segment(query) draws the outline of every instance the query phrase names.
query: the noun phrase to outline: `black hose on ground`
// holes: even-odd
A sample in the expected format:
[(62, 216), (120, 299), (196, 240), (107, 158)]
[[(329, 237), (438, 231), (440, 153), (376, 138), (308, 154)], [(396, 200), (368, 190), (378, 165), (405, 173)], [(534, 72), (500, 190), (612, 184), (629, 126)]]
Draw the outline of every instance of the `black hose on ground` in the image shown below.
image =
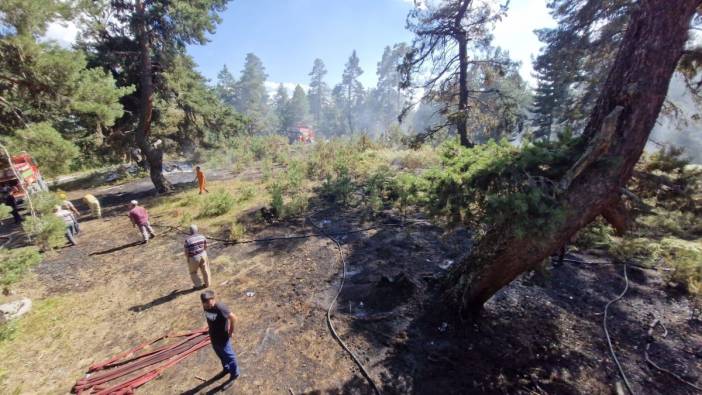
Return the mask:
[(332, 241), (337, 247), (339, 254), (339, 259), (342, 265), (342, 275), (340, 285), (336, 294), (329, 305), (326, 316), (327, 323), (334, 338), (351, 357), (361, 371), (364, 376), (372, 387), (376, 395), (380, 395), (381, 393), (379, 389), (361, 361), (359, 359), (350, 349), (340, 337), (334, 327), (331, 318), (331, 312), (335, 304), (343, 289), (346, 277), (346, 262), (341, 243), (330, 234), (327, 233), (310, 219), (308, 218), (309, 222), (321, 233)]
[(616, 302), (623, 298), (626, 293), (628, 289), (629, 285), (627, 274), (627, 265), (623, 264), (624, 272), (625, 286), (622, 292), (616, 297), (607, 303), (604, 309), (603, 326), (606, 338), (609, 348), (611, 354), (618, 368), (621, 377), (629, 393), (629, 394), (633, 395), (634, 393), (627, 378), (623, 368), (617, 357), (612, 344), (611, 338), (608, 331), (607, 324), (608, 310), (611, 305)]

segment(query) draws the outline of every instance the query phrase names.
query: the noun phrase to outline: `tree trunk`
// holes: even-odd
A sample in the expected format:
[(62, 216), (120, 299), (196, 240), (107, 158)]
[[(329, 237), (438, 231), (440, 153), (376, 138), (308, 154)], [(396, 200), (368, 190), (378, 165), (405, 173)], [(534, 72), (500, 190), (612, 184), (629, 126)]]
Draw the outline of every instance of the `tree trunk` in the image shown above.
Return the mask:
[(669, 83), (688, 37), (689, 22), (701, 0), (641, 0), (638, 8), (634, 11), (617, 56), (584, 132), (584, 136), (593, 144), (606, 133), (607, 125), (612, 123), (611, 113), (619, 115), (614, 119), (614, 132), (598, 160), (586, 161), (587, 165), (577, 173), (560, 196), (559, 203), (566, 217), (549, 231), (534, 237), (521, 239), (508, 229), (489, 231), (467, 258), (449, 272), (447, 297), (458, 305), (465, 317), (479, 312), (485, 302), (495, 293), (522, 273), (530, 269), (559, 249), (578, 231), (604, 212), (619, 204), (621, 189), (625, 185), (642, 153), (650, 132), (654, 125), (666, 95)]
[(467, 40), (466, 33), (461, 25), (462, 20), (472, 0), (465, 0), (460, 5), (454, 24), (455, 34), (455, 38), (458, 43), (459, 55), (459, 95), (458, 114), (456, 125), (460, 140), (460, 144), (465, 147), (471, 147), (474, 145), (468, 140), (467, 129), (468, 91), (467, 76), (468, 59), (467, 58)]
[(141, 0), (137, 0), (136, 5), (136, 11), (137, 15), (136, 20), (137, 25), (136, 30), (140, 53), (140, 107), (139, 122), (135, 133), (136, 142), (148, 162), (150, 177), (156, 189), (160, 193), (169, 192), (173, 187), (163, 174), (163, 153), (161, 147), (153, 147), (149, 142), (149, 137), (153, 108), (153, 75), (149, 35), (147, 27), (144, 5)]

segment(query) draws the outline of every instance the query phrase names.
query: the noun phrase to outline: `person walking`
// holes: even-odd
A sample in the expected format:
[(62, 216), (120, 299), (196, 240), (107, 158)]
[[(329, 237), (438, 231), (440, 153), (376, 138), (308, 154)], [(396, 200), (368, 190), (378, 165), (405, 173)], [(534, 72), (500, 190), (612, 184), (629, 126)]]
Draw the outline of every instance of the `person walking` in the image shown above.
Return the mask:
[(17, 201), (10, 188), (6, 186), (3, 190), (4, 195), (4, 203), (11, 208), (11, 213), (13, 217), (15, 224), (20, 224), (23, 220), (23, 219), (19, 212)]
[(199, 190), (199, 194), (202, 194), (203, 191), (209, 193), (209, 192), (206, 187), (206, 178), (204, 173), (201, 169), (200, 166), (196, 166), (196, 179), (198, 184)]
[(205, 290), (200, 296), (208, 327), (212, 347), (220, 360), (224, 370), (219, 375), (220, 377), (229, 374), (230, 376), (229, 380), (222, 385), (221, 389), (225, 390), (231, 387), (240, 374), (237, 357), (232, 347), (231, 338), (236, 320), (236, 316), (223, 304), (217, 302), (215, 292), (211, 290)]
[(78, 220), (80, 213), (72, 203), (71, 201), (67, 199), (67, 195), (63, 192), (59, 192), (58, 196), (61, 201), (61, 207), (65, 210), (69, 211), (73, 214), (74, 218), (74, 230), (77, 235), (80, 231), (80, 226)]
[(138, 205), (138, 203), (136, 200), (132, 200), (129, 204), (129, 211), (128, 215), (134, 227), (138, 228), (142, 236), (143, 242), (146, 243), (148, 242), (150, 237), (154, 239), (155, 234), (149, 222), (149, 216), (147, 210), (143, 207)]
[(69, 211), (64, 209), (59, 205), (54, 206), (54, 212), (55, 216), (59, 218), (64, 222), (65, 226), (65, 236), (69, 243), (73, 246), (77, 244), (75, 239), (76, 231), (76, 221), (74, 215)]
[[(206, 237), (198, 232), (198, 228), (195, 224), (191, 224), (189, 230), (189, 236), (185, 239), (184, 246), (185, 253), (187, 260), (190, 275), (194, 288), (208, 288), (210, 285), (210, 271), (207, 253), (207, 241)], [(202, 273), (203, 281), (198, 275), (198, 269)]]
[(94, 195), (90, 194), (86, 194), (83, 198), (83, 200), (86, 204), (90, 208), (91, 214), (94, 218), (101, 218), (101, 207), (99, 201)]

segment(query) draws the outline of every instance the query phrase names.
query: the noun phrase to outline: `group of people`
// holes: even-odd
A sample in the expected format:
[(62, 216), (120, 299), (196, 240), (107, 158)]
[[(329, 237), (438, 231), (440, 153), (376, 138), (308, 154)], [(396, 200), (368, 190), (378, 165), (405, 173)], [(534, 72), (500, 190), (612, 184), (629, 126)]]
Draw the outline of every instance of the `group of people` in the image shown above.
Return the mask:
[[(78, 218), (80, 218), (80, 212), (71, 201), (67, 199), (67, 195), (61, 191), (58, 195), (61, 203), (54, 206), (54, 215), (63, 221), (65, 227), (65, 231), (64, 235), (71, 246), (75, 246), (77, 244), (76, 237), (80, 230)], [(99, 201), (91, 194), (86, 194), (83, 199), (90, 209), (92, 215), (96, 218), (101, 218), (101, 209)]]
[[(207, 251), (208, 246), (206, 237), (199, 232), (197, 225), (193, 224), (189, 227), (189, 233), (184, 242), (184, 250), (191, 279), (193, 283), (193, 289), (205, 290), (199, 295), (208, 325), (212, 347), (220, 360), (223, 368), (218, 377), (223, 377), (229, 373), (229, 379), (220, 387), (224, 390), (231, 387), (240, 374), (237, 357), (232, 347), (231, 338), (236, 320), (236, 316), (223, 304), (218, 302), (214, 291), (208, 289), (211, 284), (211, 276)], [(54, 206), (54, 215), (62, 220), (65, 226), (65, 236), (71, 247), (77, 244), (76, 237), (80, 231), (79, 220), (81, 213), (62, 191), (58, 193), (60, 203)], [(137, 228), (144, 244), (156, 236), (149, 219), (149, 214), (146, 208), (140, 205), (138, 201), (133, 200), (128, 203), (128, 217), (132, 225)], [(6, 188), (2, 190), (4, 202), (11, 208), (15, 223), (20, 223), (22, 220), (15, 197), (10, 189)], [(84, 203), (89, 207), (94, 218), (101, 218), (102, 213), (99, 200), (90, 194), (86, 194), (83, 199)], [(199, 165), (195, 170), (199, 193), (209, 192), (206, 187), (206, 178)]]
[[(236, 354), (233, 349), (231, 339), (237, 317), (223, 304), (217, 301), (214, 290), (207, 289), (199, 295), (207, 322), (212, 346), (221, 363), (223, 370), (216, 376), (219, 378), (229, 374), (229, 379), (220, 387), (223, 391), (232, 386), (240, 374), (239, 366)], [(211, 276), (207, 251), (208, 246), (207, 237), (200, 233), (197, 225), (191, 223), (184, 244), (184, 253), (187, 260), (189, 272), (194, 289), (205, 289), (210, 287), (211, 281)], [(156, 235), (150, 223), (148, 211), (134, 199), (129, 204), (128, 216), (133, 226), (138, 228), (143, 242), (146, 243)], [(200, 195), (204, 192), (208, 193), (205, 176), (199, 166), (196, 169), (196, 177)]]

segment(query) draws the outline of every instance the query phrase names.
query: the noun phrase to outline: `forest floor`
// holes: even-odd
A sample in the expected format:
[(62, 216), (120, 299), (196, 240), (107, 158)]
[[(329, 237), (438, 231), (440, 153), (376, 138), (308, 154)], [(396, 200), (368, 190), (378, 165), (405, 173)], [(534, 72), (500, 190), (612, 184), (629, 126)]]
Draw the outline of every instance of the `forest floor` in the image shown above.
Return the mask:
[[(389, 210), (361, 224), (354, 210), (337, 210), (312, 202), (309, 216), (265, 226), (253, 224), (253, 208), (238, 219), (249, 226), (246, 239), (312, 233), (311, 220), (333, 233), (377, 227), (339, 237), (348, 262), (346, 283), (332, 316), (339, 334), (361, 359), (384, 394), (455, 394), (478, 393), (540, 394), (576, 394), (613, 393), (620, 378), (608, 350), (602, 327), (604, 305), (624, 289), (623, 267), (593, 252), (568, 255), (573, 261), (523, 276), (498, 293), (487, 305), (482, 318), (475, 322), (462, 322), (440, 302), (440, 280), (448, 265), (462, 256), (470, 244), (469, 234), (460, 230), (447, 233), (419, 217), (404, 223)], [(0, 303), (26, 296), (34, 301), (33, 311), (19, 320), (13, 337), (0, 341), (0, 386), (2, 393), (41, 394), (68, 393), (90, 364), (170, 332), (190, 330), (206, 325), (197, 294), (192, 289), (182, 251), (183, 236), (171, 228), (157, 227), (158, 236), (146, 245), (138, 244), (139, 236), (126, 219), (124, 204), (138, 198), (147, 208), (158, 203), (146, 179), (119, 186), (90, 190), (103, 201), (104, 219), (83, 221), (77, 247), (59, 249), (36, 267), (33, 273), (13, 287), (14, 295), (0, 296)], [(371, 394), (371, 389), (352, 360), (331, 336), (325, 321), (326, 310), (340, 284), (342, 271), (335, 243), (323, 237), (230, 245), (213, 242), (210, 248), (213, 288), (238, 317), (233, 343), (243, 372), (230, 394)], [(695, 391), (645, 364), (644, 355), (649, 325), (658, 318), (669, 331), (665, 338), (656, 330), (650, 352), (652, 360), (693, 382), (702, 383), (702, 315), (699, 302), (666, 287), (659, 271), (628, 266), (629, 290), (622, 300), (611, 306), (609, 326), (614, 347), (636, 393), (691, 394)], [(213, 352), (207, 347), (137, 390), (142, 394), (215, 393), (222, 381), (210, 380), (221, 369)], [(180, 189), (191, 188), (192, 173), (172, 174)], [(247, 175), (218, 172), (209, 178), (225, 183)], [(166, 215), (151, 219), (158, 226), (172, 223)], [(86, 191), (71, 191), (68, 198), (77, 199)], [(4, 225), (1, 233), (13, 230)]]

